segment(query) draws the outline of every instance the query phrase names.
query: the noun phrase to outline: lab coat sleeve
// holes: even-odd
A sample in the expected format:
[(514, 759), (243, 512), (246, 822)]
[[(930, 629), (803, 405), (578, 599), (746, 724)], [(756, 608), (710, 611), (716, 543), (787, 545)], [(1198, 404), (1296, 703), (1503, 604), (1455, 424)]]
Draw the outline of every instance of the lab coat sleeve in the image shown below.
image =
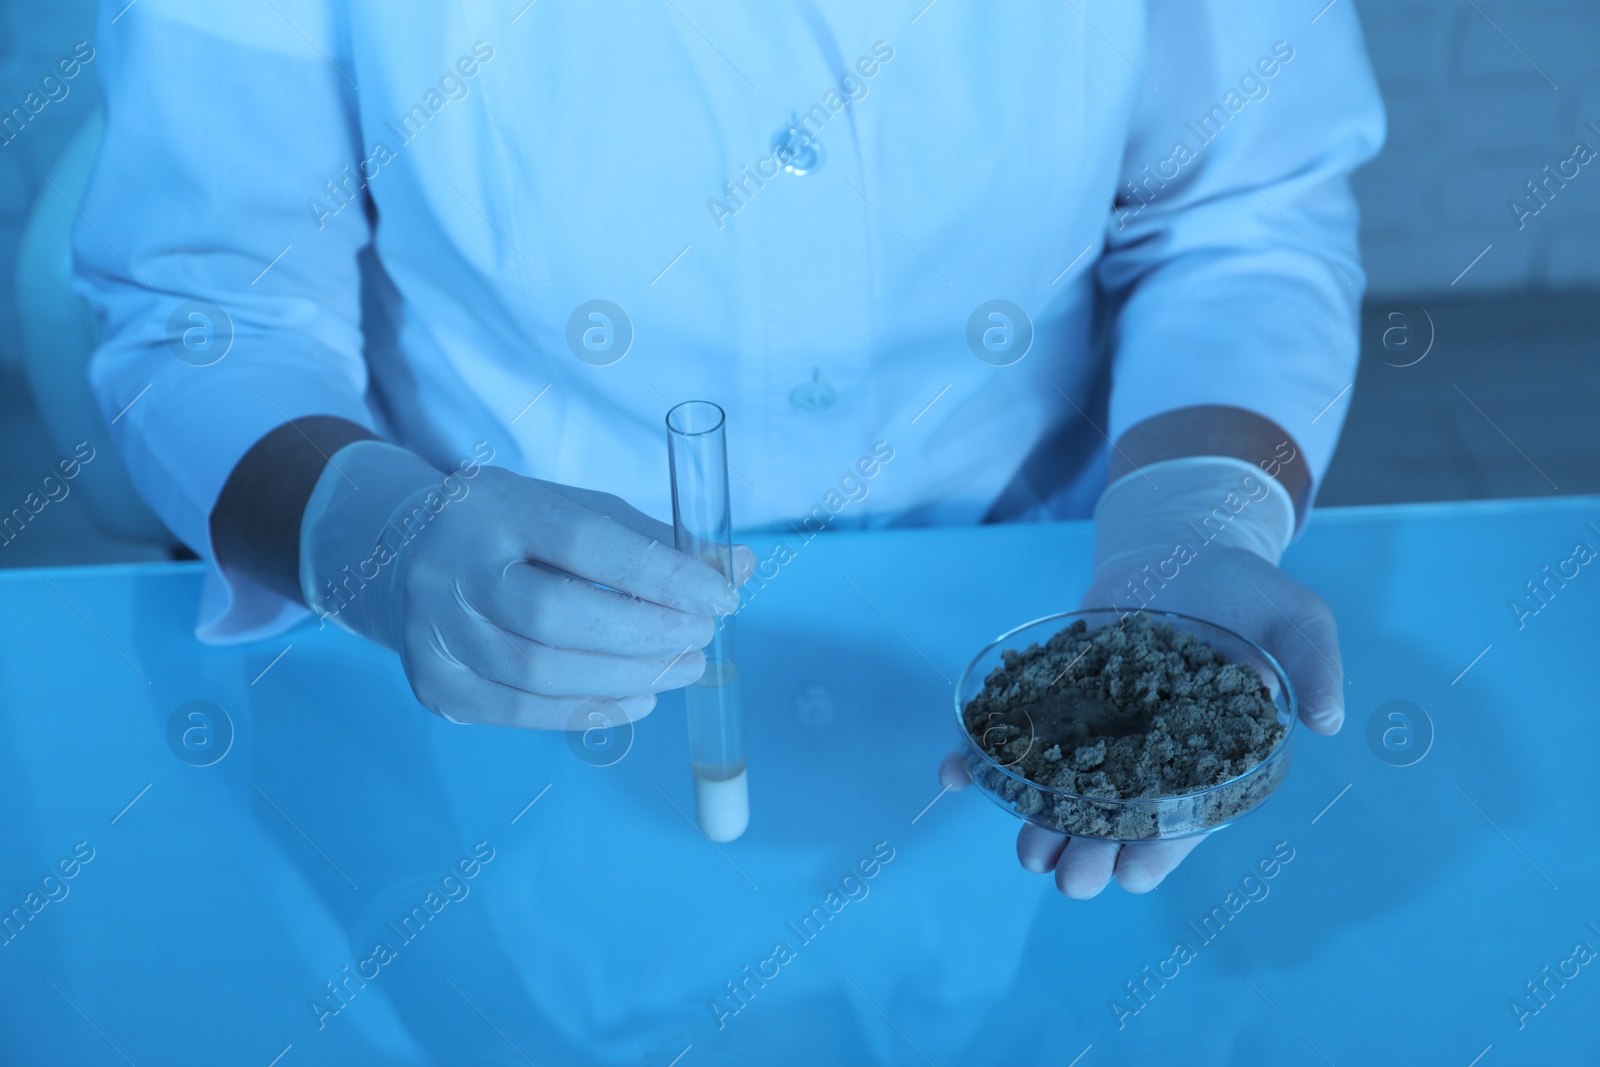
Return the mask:
[(1347, 176), (1381, 147), (1386, 124), (1352, 3), (1333, 4), (1312, 24), (1317, 6), (1294, 2), (1226, 3), (1221, 0), (1153, 0), (1148, 6), (1148, 53), (1139, 59), (1141, 97), (1136, 107), (1098, 278), (1111, 306), (1118, 308), (1113, 327), (1114, 362), (1108, 433), (1113, 440), (1142, 420), (1185, 406), (1215, 404), (1246, 408), (1273, 420), (1298, 442), (1312, 476), (1313, 494), (1329, 464), (1349, 401), (1358, 355), (1359, 306), (1365, 282), (1357, 251), (1357, 211)]
[(95, 312), (100, 342), (89, 368), (90, 383), (136, 486), (176, 536), (212, 563), (198, 636), (218, 644), (269, 636), (303, 617), (306, 611), (240, 575), (218, 571), (208, 516), (228, 476), (252, 443), (290, 419), (317, 414), (339, 416), (371, 427), (360, 324), (358, 255), (371, 236), (359, 184), (344, 180), (361, 159), (350, 65), (342, 56), (339, 5), (325, 0), (280, 0), (275, 4), (218, 4), (204, 0), (110, 0), (101, 10), (97, 46), (105, 116), (105, 138), (82, 202), (73, 241), (77, 288)]

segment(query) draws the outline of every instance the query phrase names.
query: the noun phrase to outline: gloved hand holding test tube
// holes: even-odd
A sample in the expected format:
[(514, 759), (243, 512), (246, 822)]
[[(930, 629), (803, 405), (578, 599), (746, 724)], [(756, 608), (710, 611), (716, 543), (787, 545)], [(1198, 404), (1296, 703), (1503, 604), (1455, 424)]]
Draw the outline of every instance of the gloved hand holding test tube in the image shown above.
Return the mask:
[[(749, 811), (734, 615), (721, 617), (710, 643), (704, 649), (706, 668), (699, 680), (684, 688), (698, 823), (702, 833), (713, 842), (727, 842), (740, 837), (748, 825)], [(734, 581), (724, 411), (709, 401), (689, 401), (673, 407), (666, 416), (672, 489), (675, 549), (700, 560)]]

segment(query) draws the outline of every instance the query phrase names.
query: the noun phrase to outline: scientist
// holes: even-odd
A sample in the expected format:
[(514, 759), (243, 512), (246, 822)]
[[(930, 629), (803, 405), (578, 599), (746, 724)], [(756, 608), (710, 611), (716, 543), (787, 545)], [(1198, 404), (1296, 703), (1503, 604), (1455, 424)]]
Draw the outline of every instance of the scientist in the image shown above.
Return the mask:
[[(740, 605), (733, 584), (670, 546), (662, 415), (677, 400), (710, 398), (728, 410), (735, 516), (752, 529), (797, 526), (858, 455), (892, 447), (894, 459), (830, 529), (1095, 516), (1094, 576), (1083, 603), (1193, 611), (1260, 641), (1288, 666), (1313, 731), (1337, 731), (1344, 713), (1335, 625), (1326, 605), (1275, 566), (1305, 516), (1334, 447), (1354, 374), (1361, 275), (1349, 174), (1382, 143), (1383, 117), (1350, 5), (1184, 0), (1077, 4), (808, 0), (770, 4), (432, 3), (395, 11), (341, 0), (246, 5), (153, 0), (102, 18), (97, 40), (106, 132), (74, 242), (80, 288), (96, 310), (102, 340), (89, 374), (134, 481), (172, 531), (213, 565), (199, 636), (214, 643), (262, 639), (315, 613), (395, 650), (421, 703), (454, 721), (561, 730), (582, 701), (606, 698), (635, 718), (700, 674), (714, 619)], [(1017, 855), (1073, 897), (1156, 886), (1196, 841), (1117, 847), (1025, 828)], [(953, 788), (967, 780), (953, 761), (940, 772)]]

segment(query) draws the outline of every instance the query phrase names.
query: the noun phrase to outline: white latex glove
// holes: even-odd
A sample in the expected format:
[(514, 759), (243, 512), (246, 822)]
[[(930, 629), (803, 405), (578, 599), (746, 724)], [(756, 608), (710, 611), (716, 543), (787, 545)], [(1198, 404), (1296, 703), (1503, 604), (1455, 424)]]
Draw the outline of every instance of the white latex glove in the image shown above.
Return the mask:
[[(1344, 721), (1343, 678), (1334, 617), (1320, 597), (1279, 570), (1276, 564), (1294, 532), (1294, 509), (1288, 491), (1249, 462), (1222, 457), (1190, 457), (1148, 465), (1109, 486), (1096, 509), (1095, 572), (1079, 607), (1180, 612), (1219, 625), (1260, 644), (1282, 664), (1298, 697), (1302, 722), (1318, 734), (1336, 733)], [(1125, 890), (1142, 894), (1156, 887), (1208, 834), (1165, 841), (1124, 844), (1072, 837), (1027, 823), (1017, 835), (1017, 855), (1024, 868), (1037, 873), (1054, 872), (1058, 890), (1071, 898), (1086, 899), (1097, 895), (1114, 877)], [(962, 757), (953, 752), (940, 767), (941, 782), (954, 790), (972, 784)], [(1180, 543), (1192, 550), (1186, 557), (1174, 553)]]
[[(568, 729), (577, 710), (594, 699), (609, 702), (626, 722), (651, 712), (658, 692), (698, 680), (716, 617), (738, 609), (738, 593), (715, 569), (674, 549), (672, 530), (611, 495), (534, 480), (468, 460), (447, 476), (404, 448), (366, 439), (339, 449), (318, 479), (301, 523), (300, 586), (317, 614), (397, 651), (416, 697), (426, 708), (452, 721), (547, 729)], [(753, 556), (745, 546), (735, 546), (736, 578), (741, 581), (753, 570)]]

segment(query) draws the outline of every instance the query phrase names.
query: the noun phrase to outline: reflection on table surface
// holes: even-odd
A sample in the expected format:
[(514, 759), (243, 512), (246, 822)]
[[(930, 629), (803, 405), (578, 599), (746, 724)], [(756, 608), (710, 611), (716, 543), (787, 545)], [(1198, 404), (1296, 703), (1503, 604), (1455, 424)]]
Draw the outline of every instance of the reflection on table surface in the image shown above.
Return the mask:
[(1462, 1063), (1574, 1062), (1591, 1051), (1600, 986), (1576, 945), (1600, 950), (1600, 855), (1584, 846), (1598, 804), (1589, 788), (1600, 732), (1592, 680), (1600, 585), (1586, 568), (1547, 589), (1533, 615), (1508, 607), (1581, 542), (1599, 548), (1600, 502), (1593, 499), (1319, 512), (1285, 566), (1328, 598), (1341, 621), (1349, 716), (1338, 738), (1302, 736), (1289, 780), (1262, 809), (1207, 842), (1154, 894), (1069, 902), (1014, 863), (1014, 821), (978, 794), (942, 795), (933, 770), (954, 741), (950, 685), (976, 649), (1019, 622), (1072, 606), (1087, 580), (1089, 528), (1078, 524), (825, 535), (805, 546), (754, 595), (741, 618), (752, 818), (741, 840), (717, 846), (697, 834), (680, 695), (635, 726), (588, 737), (453, 726), (422, 711), (390, 656), (342, 632), (304, 627), (271, 644), (212, 650), (191, 639), (201, 572), (193, 565), (14, 572), (0, 576), (0, 665), (8, 694), (0, 768), (4, 812), (0, 1000), (8, 1063), (140, 1064), (749, 1063)]

